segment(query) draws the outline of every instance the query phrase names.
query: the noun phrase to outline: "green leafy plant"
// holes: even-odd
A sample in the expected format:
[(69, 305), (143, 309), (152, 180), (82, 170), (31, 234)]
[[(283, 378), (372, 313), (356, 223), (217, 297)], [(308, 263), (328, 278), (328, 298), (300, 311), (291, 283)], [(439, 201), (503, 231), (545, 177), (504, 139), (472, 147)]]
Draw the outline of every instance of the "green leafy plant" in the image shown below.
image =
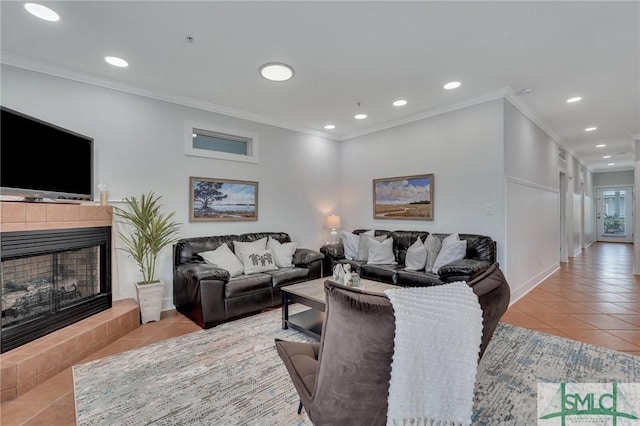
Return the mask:
[(127, 248), (122, 248), (136, 263), (143, 276), (143, 281), (138, 284), (148, 284), (160, 281), (155, 277), (156, 263), (159, 252), (165, 247), (177, 240), (180, 224), (174, 221), (175, 212), (167, 213), (161, 213), (162, 206), (160, 202), (161, 196), (157, 196), (153, 191), (142, 195), (139, 199), (133, 196), (122, 199), (127, 205), (126, 209), (114, 207), (115, 214), (121, 220), (117, 221), (124, 224), (129, 228), (128, 232), (124, 230), (117, 233)]
[(617, 214), (610, 215), (604, 214), (604, 232), (612, 234), (619, 234), (624, 233), (624, 220)]

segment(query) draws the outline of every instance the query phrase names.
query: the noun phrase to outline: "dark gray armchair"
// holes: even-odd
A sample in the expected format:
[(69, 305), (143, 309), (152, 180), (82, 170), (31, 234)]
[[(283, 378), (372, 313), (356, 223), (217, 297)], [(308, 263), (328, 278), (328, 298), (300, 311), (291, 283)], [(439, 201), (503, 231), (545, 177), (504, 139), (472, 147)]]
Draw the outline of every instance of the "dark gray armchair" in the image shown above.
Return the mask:
[[(324, 285), (326, 296), (325, 318), (320, 343), (306, 343), (292, 342), (276, 339), (276, 349), (284, 363), (300, 398), (300, 402), (314, 425), (386, 425), (389, 386), (394, 345), (395, 321), (392, 304), (385, 295), (343, 286), (327, 280)], [(483, 313), (483, 336), (479, 350), (482, 357), (500, 319), (508, 307), (510, 296), (509, 286), (496, 262), (483, 275), (468, 283), (478, 297)]]

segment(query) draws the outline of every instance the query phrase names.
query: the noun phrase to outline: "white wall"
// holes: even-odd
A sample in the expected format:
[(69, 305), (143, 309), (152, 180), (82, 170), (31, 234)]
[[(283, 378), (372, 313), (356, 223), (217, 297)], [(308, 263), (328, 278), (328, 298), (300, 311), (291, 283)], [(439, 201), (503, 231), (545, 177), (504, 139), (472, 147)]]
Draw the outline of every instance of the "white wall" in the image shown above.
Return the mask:
[(634, 185), (635, 181), (634, 172), (633, 170), (629, 171), (609, 172), (599, 172), (593, 173), (593, 186), (596, 187), (601, 186), (630, 185)]
[(584, 208), (584, 217), (583, 248), (587, 247), (595, 241), (595, 202), (593, 186), (593, 173), (585, 167), (583, 168), (584, 182), (584, 198), (583, 202)]
[(559, 189), (558, 150), (556, 142), (507, 100), (504, 100), (504, 137), (506, 204), (506, 248), (507, 252), (506, 265), (507, 276), (512, 292), (512, 301), (517, 300), (533, 288), (543, 279), (559, 267)]
[[(476, 233), (490, 236), (497, 242), (499, 262), (504, 258), (504, 192), (502, 174), (503, 165), (502, 142), (502, 100), (495, 100), (352, 139), (342, 142), (340, 154), (342, 185), (341, 210), (343, 229), (368, 228), (392, 230), (420, 230), (445, 233)], [(434, 173), (434, 221), (427, 221), (373, 219), (373, 179), (413, 175)], [(486, 205), (491, 205), (492, 215), (486, 215)]]
[[(162, 196), (167, 211), (175, 211), (177, 220), (183, 224), (181, 233), (184, 237), (228, 234), (261, 231), (285, 231), (302, 247), (318, 249), (326, 239), (328, 231), (323, 229), (324, 217), (336, 209), (340, 172), (336, 159), (338, 155), (338, 142), (218, 114), (8, 66), (1, 65), (2, 105), (94, 138), (95, 154), (95, 183), (106, 182), (114, 205), (125, 196), (138, 195), (151, 190)], [(259, 181), (259, 220), (255, 222), (231, 222), (189, 223), (189, 176)], [(260, 160), (258, 164), (245, 163), (188, 156), (184, 154), (184, 120), (189, 120), (248, 131), (258, 134)], [(118, 249), (115, 254), (113, 277), (114, 300), (136, 296), (133, 282), (140, 278), (131, 261)], [(159, 276), (166, 284), (163, 309), (172, 308), (172, 272), (171, 251), (168, 247), (159, 258)]]

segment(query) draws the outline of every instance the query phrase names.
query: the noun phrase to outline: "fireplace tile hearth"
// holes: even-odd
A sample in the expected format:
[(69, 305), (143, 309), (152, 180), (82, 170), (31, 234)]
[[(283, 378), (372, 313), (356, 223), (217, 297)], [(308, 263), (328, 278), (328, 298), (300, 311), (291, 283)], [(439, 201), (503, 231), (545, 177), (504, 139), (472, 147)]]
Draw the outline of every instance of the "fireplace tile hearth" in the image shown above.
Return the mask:
[(14, 399), (48, 380), (67, 368), (105, 347), (140, 326), (138, 304), (132, 299), (113, 301), (113, 307), (108, 310), (104, 311), (0, 355), (0, 400), (5, 401)]

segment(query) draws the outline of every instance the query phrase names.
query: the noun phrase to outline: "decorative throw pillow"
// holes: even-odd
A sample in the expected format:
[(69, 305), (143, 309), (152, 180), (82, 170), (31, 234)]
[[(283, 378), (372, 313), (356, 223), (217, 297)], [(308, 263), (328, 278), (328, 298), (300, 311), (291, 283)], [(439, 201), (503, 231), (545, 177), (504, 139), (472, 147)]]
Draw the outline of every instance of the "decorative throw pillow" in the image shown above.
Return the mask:
[(427, 251), (427, 258), (425, 266), (425, 271), (431, 272), (434, 264), (440, 251), (442, 243), (439, 238), (431, 234), (429, 234), (425, 240), (424, 245)]
[(427, 250), (421, 239), (417, 238), (415, 242), (408, 248), (405, 258), (405, 270), (416, 271), (424, 269), (427, 261)]
[(344, 249), (345, 257), (350, 260), (357, 259), (358, 255), (358, 251), (359, 245), (360, 235), (367, 235), (374, 236), (375, 230), (369, 230), (359, 235), (346, 231), (342, 231), (342, 240)]
[(267, 248), (268, 249), (272, 250), (274, 256), (276, 267), (293, 267), (292, 259), (297, 247), (297, 242), (280, 243), (278, 240), (268, 237)]
[[(368, 251), (369, 241), (374, 240), (380, 242), (384, 241), (388, 236), (387, 234), (376, 236), (371, 235), (364, 233), (360, 236), (357, 255), (356, 260), (361, 261), (368, 261)], [(366, 232), (376, 232), (372, 230)]]
[(368, 248), (368, 256), (367, 264), (376, 265), (391, 265), (396, 264), (393, 252), (393, 238), (387, 238), (382, 241), (379, 241), (377, 236), (376, 238), (369, 237)]
[(242, 263), (243, 261), (243, 251), (252, 251), (265, 250), (268, 238), (264, 236), (264, 238), (251, 242), (245, 242), (233, 241), (234, 249), (235, 254)]
[(246, 275), (277, 269), (273, 252), (269, 249), (264, 250), (259, 250), (243, 251), (244, 271)]
[(459, 240), (458, 234), (456, 233), (445, 238), (442, 242), (442, 246), (433, 267), (433, 272), (438, 274), (438, 270), (443, 266), (457, 260), (463, 259), (466, 254), (467, 240)]
[(238, 259), (228, 246), (228, 245), (224, 243), (217, 248), (218, 249), (197, 253), (203, 258), (205, 263), (212, 264), (220, 268), (228, 271), (232, 277), (242, 274), (244, 270), (243, 264)]

